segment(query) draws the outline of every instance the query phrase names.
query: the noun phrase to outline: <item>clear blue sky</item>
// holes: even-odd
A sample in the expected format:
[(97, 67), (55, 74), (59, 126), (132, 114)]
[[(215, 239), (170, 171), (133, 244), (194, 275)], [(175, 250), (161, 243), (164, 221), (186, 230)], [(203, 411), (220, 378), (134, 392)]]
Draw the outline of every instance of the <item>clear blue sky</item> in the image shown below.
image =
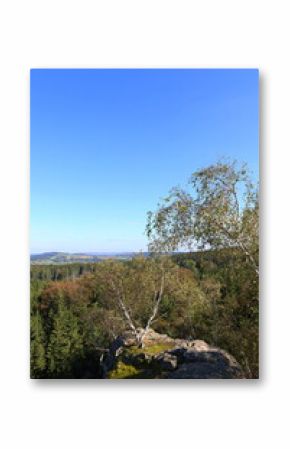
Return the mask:
[(148, 249), (144, 233), (147, 211), (155, 209), (158, 201), (175, 185), (185, 186), (192, 171), (216, 161), (222, 157), (230, 157), (247, 162), (255, 177), (258, 178), (258, 70), (56, 70), (36, 69), (31, 71), (31, 252), (56, 251), (83, 252), (139, 251)]

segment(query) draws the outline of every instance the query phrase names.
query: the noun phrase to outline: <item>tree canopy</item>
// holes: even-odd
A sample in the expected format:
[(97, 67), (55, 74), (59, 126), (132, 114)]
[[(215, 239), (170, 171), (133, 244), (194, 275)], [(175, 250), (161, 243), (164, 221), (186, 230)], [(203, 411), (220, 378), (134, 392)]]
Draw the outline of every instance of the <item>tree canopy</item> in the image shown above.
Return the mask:
[(241, 252), (246, 256), (247, 261), (258, 275), (259, 271), (258, 255), (259, 217), (258, 187), (252, 182), (246, 165), (239, 166), (236, 162), (218, 162), (218, 163), (192, 173), (189, 183), (189, 191), (179, 188), (173, 188), (169, 194), (158, 206), (155, 212), (149, 211), (146, 230), (150, 243), (149, 247), (153, 251), (173, 251), (184, 248), (191, 249), (195, 247), (202, 249), (232, 248)]

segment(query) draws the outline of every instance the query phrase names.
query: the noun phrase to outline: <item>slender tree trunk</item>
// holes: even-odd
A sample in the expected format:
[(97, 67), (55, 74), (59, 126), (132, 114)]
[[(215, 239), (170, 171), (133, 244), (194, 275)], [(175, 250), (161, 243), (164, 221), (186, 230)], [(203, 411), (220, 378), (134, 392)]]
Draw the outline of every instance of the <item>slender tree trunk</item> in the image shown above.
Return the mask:
[(240, 249), (246, 256), (250, 262), (257, 276), (259, 277), (259, 269), (254, 257), (246, 247), (239, 237), (233, 237), (229, 231), (223, 226), (221, 225), (216, 221), (215, 222), (218, 227), (227, 237), (230, 243), (240, 248)]
[(158, 292), (156, 293), (154, 298), (155, 302), (152, 313), (148, 320), (144, 330), (139, 333), (138, 337), (138, 345), (143, 348), (143, 341), (150, 327), (158, 312), (160, 304), (162, 299), (164, 288), (164, 283), (165, 277), (164, 268), (162, 271), (162, 275), (160, 284), (160, 288)]
[(162, 298), (164, 290), (165, 272), (162, 268), (162, 273), (159, 290), (155, 292), (154, 299), (154, 304), (151, 316), (150, 316), (144, 329), (140, 331), (136, 327), (126, 306), (124, 295), (124, 292), (121, 292), (119, 288), (117, 288), (115, 284), (111, 282), (111, 287), (115, 293), (117, 302), (124, 317), (127, 324), (134, 334), (136, 339), (137, 344), (140, 348), (144, 346), (143, 341), (150, 327), (158, 312), (159, 308)]
[(135, 325), (134, 324), (129, 312), (125, 304), (125, 302), (123, 296), (118, 288), (112, 283), (111, 285), (116, 294), (117, 301), (120, 308), (124, 316), (125, 320), (134, 334), (137, 339), (138, 337), (138, 332)]
[(251, 263), (254, 269), (257, 276), (259, 277), (259, 269), (255, 260), (251, 253), (248, 251), (244, 244), (240, 241), (238, 241), (238, 243), (241, 249), (244, 253)]

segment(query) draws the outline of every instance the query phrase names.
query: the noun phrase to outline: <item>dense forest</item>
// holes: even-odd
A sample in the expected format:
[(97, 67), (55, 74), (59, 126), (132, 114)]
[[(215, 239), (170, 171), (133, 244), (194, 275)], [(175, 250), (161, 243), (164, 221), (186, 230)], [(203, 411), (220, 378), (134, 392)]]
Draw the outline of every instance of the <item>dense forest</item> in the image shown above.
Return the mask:
[[(58, 265), (31, 265), (31, 378), (101, 378), (99, 363), (102, 351), (110, 345), (116, 337), (129, 328), (141, 337), (149, 326), (174, 338), (201, 339), (230, 352), (242, 366), (247, 378), (257, 378), (259, 374), (259, 326), (258, 225), (258, 200), (256, 190), (248, 180), (245, 168), (237, 169), (235, 165), (218, 164), (194, 174), (192, 181), (197, 193), (195, 197), (177, 189), (173, 190), (155, 212), (148, 215), (147, 232), (151, 254), (148, 258), (138, 254), (130, 260), (118, 260), (110, 259), (94, 263), (78, 263)], [(177, 252), (179, 245), (191, 247), (192, 239), (198, 244), (200, 251)], [(245, 187), (241, 208), (240, 202), (241, 190), (236, 191), (236, 186), (240, 181)], [(191, 219), (194, 215), (194, 225)]]
[[(152, 258), (145, 259), (140, 256), (134, 260), (121, 262), (115, 260), (91, 264), (80, 264), (52, 266), (31, 266), (31, 376), (37, 378), (98, 377), (99, 363), (99, 347), (107, 347), (124, 328), (124, 322), (118, 318), (118, 311), (114, 309), (109, 293), (102, 290), (104, 286), (98, 279), (112, 271), (112, 264), (132, 278), (127, 280), (126, 292), (134, 291), (137, 282), (139, 294), (143, 295), (148, 286), (144, 272), (144, 265), (152, 269)], [(154, 324), (154, 330), (176, 337), (204, 339), (211, 344), (224, 348), (234, 355), (244, 368), (249, 377), (258, 377), (258, 286), (250, 271), (245, 271), (238, 269), (244, 263), (234, 251), (220, 251), (181, 253), (171, 256), (171, 270), (168, 280), (169, 285), (165, 292), (159, 315)], [(135, 314), (141, 326), (146, 301), (135, 301)], [(145, 283), (144, 293), (140, 287), (140, 273)]]

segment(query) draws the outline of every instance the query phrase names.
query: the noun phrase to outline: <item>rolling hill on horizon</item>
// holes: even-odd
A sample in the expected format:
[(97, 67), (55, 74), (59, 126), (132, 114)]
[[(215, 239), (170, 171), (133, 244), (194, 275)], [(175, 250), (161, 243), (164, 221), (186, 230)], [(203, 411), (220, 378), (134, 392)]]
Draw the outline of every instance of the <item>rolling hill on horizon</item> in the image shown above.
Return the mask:
[[(30, 254), (30, 260), (31, 264), (50, 264), (73, 263), (86, 263), (98, 262), (107, 258), (114, 258), (126, 260), (126, 259), (130, 259), (137, 253), (131, 252), (116, 253), (110, 252), (106, 253), (96, 252), (80, 253), (58, 252), (42, 252), (44, 253)], [(147, 252), (142, 254), (147, 255)]]

